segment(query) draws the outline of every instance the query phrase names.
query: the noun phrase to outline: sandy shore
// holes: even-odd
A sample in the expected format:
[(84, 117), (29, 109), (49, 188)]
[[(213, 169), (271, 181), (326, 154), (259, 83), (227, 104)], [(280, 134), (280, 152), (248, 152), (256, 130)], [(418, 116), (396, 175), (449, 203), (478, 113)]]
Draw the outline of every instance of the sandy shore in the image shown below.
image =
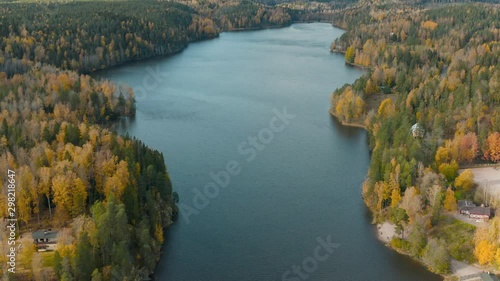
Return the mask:
[[(483, 272), (483, 270), (473, 265), (470, 265), (466, 263), (458, 261), (454, 259), (451, 259), (451, 274), (457, 276), (461, 276), (473, 274)], [(400, 235), (396, 234), (395, 227), (394, 225), (388, 222), (385, 222), (381, 224), (377, 224), (377, 238), (381, 241), (385, 243), (390, 243), (391, 239), (395, 236), (400, 237)]]
[(385, 243), (390, 243), (391, 239), (395, 236), (400, 236), (396, 234), (396, 230), (394, 225), (388, 222), (385, 222), (381, 224), (377, 224), (377, 235), (378, 239)]

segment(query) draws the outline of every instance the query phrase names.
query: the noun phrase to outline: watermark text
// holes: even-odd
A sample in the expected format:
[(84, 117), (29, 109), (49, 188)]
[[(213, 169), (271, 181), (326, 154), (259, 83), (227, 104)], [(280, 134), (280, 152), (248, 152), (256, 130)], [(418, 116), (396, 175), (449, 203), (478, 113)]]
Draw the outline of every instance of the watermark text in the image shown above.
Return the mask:
[(16, 176), (15, 171), (9, 169), (7, 172), (7, 193), (8, 205), (7, 203), (8, 213), (7, 224), (6, 228), (8, 233), (7, 238), (8, 236), (7, 242), (8, 246), (7, 259), (8, 268), (7, 270), (11, 273), (15, 273), (16, 267), (16, 222), (17, 224), (16, 207), (15, 203), (16, 201)]
[[(215, 198), (219, 195), (221, 190), (229, 186), (232, 177), (239, 175), (242, 171), (242, 164), (236, 160), (229, 160), (223, 169), (217, 172), (212, 171), (208, 174), (211, 180), (200, 189), (196, 187), (192, 189), (193, 195), (191, 204), (181, 202), (178, 205), (180, 212), (186, 224), (190, 224), (191, 220), (190, 217), (194, 215), (198, 215), (201, 211), (209, 205), (211, 200)], [(241, 142), (237, 147), (238, 154), (244, 157), (246, 162), (249, 163), (255, 160), (259, 152), (262, 152), (274, 139), (276, 134), (284, 130), (296, 116), (287, 112), (287, 108), (283, 107), (282, 111), (276, 108), (272, 109), (273, 115), (269, 121), (268, 126), (261, 129), (254, 135), (250, 135), (247, 139)]]

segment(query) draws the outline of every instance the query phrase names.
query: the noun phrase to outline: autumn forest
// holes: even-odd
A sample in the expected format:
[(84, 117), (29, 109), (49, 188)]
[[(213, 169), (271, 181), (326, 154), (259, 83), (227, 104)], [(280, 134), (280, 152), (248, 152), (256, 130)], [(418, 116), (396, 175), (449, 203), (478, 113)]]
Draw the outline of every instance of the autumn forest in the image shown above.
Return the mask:
[[(133, 118), (135, 114), (134, 91), (128, 87), (94, 79), (86, 74), (130, 61), (156, 56), (173, 54), (185, 48), (189, 42), (216, 37), (221, 30), (290, 24), (292, 18), (286, 11), (253, 4), (222, 5), (216, 10), (170, 2), (143, 1), (44, 3), (16, 2), (0, 2), (1, 19), (0, 28), (0, 159), (2, 170), (17, 170), (18, 187), (16, 202), (19, 233), (42, 227), (60, 229), (60, 245), (54, 255), (44, 259), (34, 254), (36, 248), (29, 239), (24, 242), (16, 276), (7, 272), (7, 244), (1, 246), (0, 270), (3, 280), (11, 278), (33, 280), (147, 280), (155, 268), (163, 241), (163, 230), (171, 224), (177, 213), (177, 196), (172, 190), (163, 155), (147, 147), (137, 139), (117, 135), (112, 128), (115, 121), (125, 118)], [(0, 192), (0, 206), (8, 206), (7, 192)], [(0, 217), (8, 217), (7, 208), (1, 208)], [(211, 19), (213, 10), (218, 13), (217, 24)], [(8, 174), (1, 174), (1, 182), (8, 182)], [(0, 236), (2, 241), (7, 238), (3, 232)]]
[[(337, 90), (332, 97), (332, 113), (344, 122), (359, 124), (369, 131), (372, 154), (368, 177), (363, 186), (363, 199), (373, 214), (375, 222), (389, 221), (396, 225), (400, 234), (407, 235), (404, 239), (394, 238), (391, 243), (393, 248), (419, 259), (435, 272), (445, 274), (450, 273), (450, 258), (481, 264), (492, 269), (500, 267), (500, 245), (498, 241), (498, 225), (500, 218), (494, 217), (487, 228), (478, 228), (449, 219), (449, 214), (457, 211), (457, 200), (467, 200), (489, 204), (493, 207), (499, 207), (499, 199), (486, 200), (485, 193), (476, 186), (473, 172), (465, 168), (477, 165), (489, 165), (499, 162), (500, 126), (500, 10), (497, 4), (468, 4), (423, 6), (395, 5), (389, 10), (383, 5), (372, 4), (336, 14), (333, 22), (349, 30), (331, 44), (332, 51), (344, 53), (346, 63), (367, 69), (367, 73), (354, 83)], [(412, 132), (416, 127), (421, 133)]]
[[(493, 270), (500, 268), (500, 216), (493, 218), (485, 229), (449, 219), (449, 214), (457, 211), (459, 199), (485, 203), (485, 194), (479, 190), (469, 167), (476, 165), (491, 165), (500, 162), (500, 11), (498, 4), (480, 3), (443, 4), (439, 1), (326, 1), (311, 2), (279, 1), (75, 1), (64, 3), (49, 1), (0, 1), (0, 181), (10, 182), (6, 170), (15, 170), (19, 188), (16, 192), (17, 228), (21, 234), (40, 228), (60, 229), (58, 249), (50, 256), (35, 255), (36, 247), (28, 237), (19, 253), (18, 275), (7, 272), (7, 244), (0, 245), (0, 274), (4, 280), (149, 280), (159, 259), (165, 229), (176, 220), (178, 196), (173, 190), (163, 155), (134, 138), (117, 134), (114, 130), (114, 122), (136, 116), (135, 92), (129, 87), (91, 78), (90, 73), (134, 61), (181, 52), (191, 42), (214, 38), (222, 32), (287, 26), (295, 22), (328, 21), (347, 31), (331, 44), (331, 51), (344, 54), (347, 65), (365, 69), (366, 73), (352, 84), (347, 84), (333, 92), (330, 112), (345, 124), (364, 127), (368, 132), (371, 157), (368, 175), (362, 187), (363, 200), (373, 215), (373, 223), (391, 222), (401, 237), (390, 240), (391, 247), (420, 261), (433, 271), (445, 275), (449, 273), (451, 259), (476, 263)], [(8, 206), (7, 192), (0, 192), (0, 206)], [(494, 208), (500, 207), (500, 200), (491, 198), (488, 202)], [(8, 218), (7, 208), (0, 208), (0, 217)], [(0, 241), (8, 238), (0, 232)]]

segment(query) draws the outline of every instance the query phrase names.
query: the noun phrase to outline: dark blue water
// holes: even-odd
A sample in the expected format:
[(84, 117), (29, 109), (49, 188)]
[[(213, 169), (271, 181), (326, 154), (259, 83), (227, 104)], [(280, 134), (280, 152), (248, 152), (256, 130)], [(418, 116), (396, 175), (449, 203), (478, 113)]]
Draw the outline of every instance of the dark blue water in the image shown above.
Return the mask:
[(360, 129), (342, 127), (328, 115), (330, 93), (336, 88), (354, 81), (363, 72), (345, 65), (342, 55), (328, 53), (330, 42), (343, 32), (326, 24), (297, 24), (281, 29), (221, 34), (220, 38), (191, 45), (179, 55), (127, 65), (98, 75), (133, 86), (137, 94), (137, 118), (120, 128), (164, 153), (175, 190), (179, 193), (183, 214), (166, 234), (166, 241), (156, 274), (157, 280), (336, 280), (340, 281), (411, 280), (442, 280), (413, 261), (386, 248), (375, 238), (375, 229), (360, 196), (361, 185), (367, 171), (369, 160), (366, 132)]

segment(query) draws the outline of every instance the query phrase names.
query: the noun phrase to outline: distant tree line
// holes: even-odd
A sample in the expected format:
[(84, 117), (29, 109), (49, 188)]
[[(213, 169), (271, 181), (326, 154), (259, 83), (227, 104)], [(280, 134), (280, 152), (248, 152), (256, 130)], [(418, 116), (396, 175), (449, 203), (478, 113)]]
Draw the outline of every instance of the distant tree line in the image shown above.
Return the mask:
[(196, 15), (196, 12), (189, 7), (171, 2), (139, 1), (103, 2), (78, 2), (63, 3), (0, 3), (0, 10), (2, 17), (0, 24), (0, 33), (3, 39), (0, 43), (1, 55), (7, 61), (18, 59), (51, 64), (64, 69), (74, 70), (85, 73), (130, 61), (158, 55), (172, 54), (185, 48), (188, 42), (217, 36), (217, 32), (212, 23)]

